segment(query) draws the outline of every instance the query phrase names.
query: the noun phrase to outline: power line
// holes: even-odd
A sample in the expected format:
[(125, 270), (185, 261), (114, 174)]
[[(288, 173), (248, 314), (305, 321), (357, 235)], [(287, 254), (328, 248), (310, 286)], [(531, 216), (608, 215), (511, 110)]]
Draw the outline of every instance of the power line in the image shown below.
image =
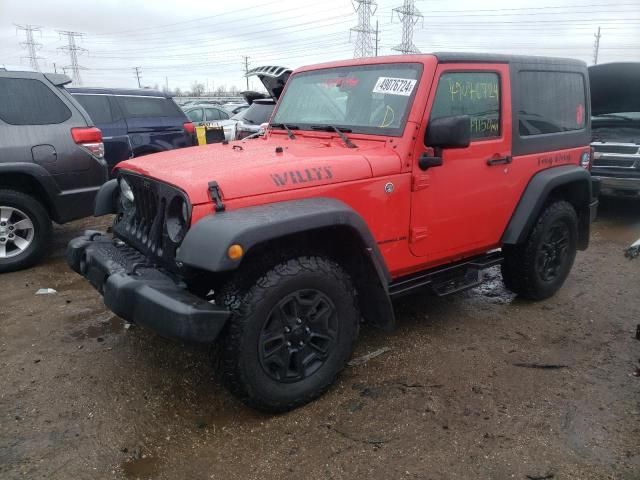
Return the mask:
[(87, 52), (87, 50), (77, 45), (76, 39), (82, 38), (83, 34), (79, 32), (69, 31), (58, 31), (60, 37), (66, 37), (68, 44), (65, 46), (58, 48), (68, 52), (70, 59), (70, 65), (66, 67), (63, 67), (63, 71), (66, 68), (70, 68), (72, 73), (72, 80), (74, 84), (78, 86), (82, 85), (82, 82), (80, 74), (80, 70), (84, 70), (86, 68), (78, 64), (78, 55)]
[(354, 48), (354, 58), (371, 57), (374, 51), (372, 39), (372, 35), (374, 32), (371, 27), (371, 18), (377, 9), (377, 5), (376, 0), (352, 0), (354, 9), (358, 16), (358, 23), (356, 27), (351, 29), (352, 32), (356, 32), (356, 40)]
[(415, 6), (414, 0), (404, 0), (403, 5), (392, 10), (398, 17), (402, 24), (402, 40), (400, 44), (392, 48), (392, 50), (398, 51), (403, 54), (413, 54), (420, 53), (419, 49), (413, 44), (413, 35), (414, 27), (419, 20), (424, 18), (423, 16)]
[(15, 24), (17, 31), (24, 31), (25, 33), (26, 40), (20, 44), (22, 46), (27, 49), (28, 54), (27, 57), (22, 57), (29, 59), (30, 66), (36, 71), (41, 71), (37, 60), (43, 59), (42, 57), (38, 57), (36, 52), (42, 47), (42, 44), (35, 42), (33, 33), (38, 31), (41, 35), (41, 27), (37, 27), (32, 25), (21, 25)]

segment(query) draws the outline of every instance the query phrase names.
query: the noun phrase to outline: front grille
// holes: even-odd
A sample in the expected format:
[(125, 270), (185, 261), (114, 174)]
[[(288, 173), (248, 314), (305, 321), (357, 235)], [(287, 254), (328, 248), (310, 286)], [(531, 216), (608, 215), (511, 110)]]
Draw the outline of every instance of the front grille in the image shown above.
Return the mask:
[(602, 167), (625, 168), (633, 168), (636, 160), (630, 159), (615, 159), (607, 158), (605, 159), (601, 158), (593, 161), (593, 167)]
[(120, 176), (125, 179), (131, 187), (135, 199), (134, 206), (125, 207), (121, 202), (120, 211), (114, 224), (114, 232), (115, 236), (125, 241), (152, 260), (172, 269), (175, 269), (175, 253), (180, 243), (173, 242), (167, 232), (166, 226), (167, 206), (176, 196), (180, 197), (189, 205), (186, 195), (177, 188), (149, 178), (123, 172)]
[(605, 153), (628, 154), (636, 154), (639, 152), (640, 148), (638, 145), (626, 145), (612, 144), (614, 145), (606, 144), (597, 144), (593, 145), (594, 151), (599, 152)]

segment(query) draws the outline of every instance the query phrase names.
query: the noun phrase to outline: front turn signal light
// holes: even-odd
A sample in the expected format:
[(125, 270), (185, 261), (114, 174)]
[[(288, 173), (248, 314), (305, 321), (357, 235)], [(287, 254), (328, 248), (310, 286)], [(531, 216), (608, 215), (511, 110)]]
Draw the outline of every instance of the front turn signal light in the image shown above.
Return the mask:
[(237, 244), (232, 244), (228, 249), (227, 253), (228, 257), (232, 260), (237, 260), (241, 259), (244, 253), (242, 246)]

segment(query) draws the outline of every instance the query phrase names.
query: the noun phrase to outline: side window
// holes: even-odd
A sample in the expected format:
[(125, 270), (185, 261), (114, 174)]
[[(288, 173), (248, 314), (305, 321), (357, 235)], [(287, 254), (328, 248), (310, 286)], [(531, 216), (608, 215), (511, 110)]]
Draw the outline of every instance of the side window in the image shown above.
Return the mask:
[(62, 100), (47, 86), (41, 81), (34, 79), (0, 78), (0, 119), (11, 125), (39, 125), (63, 123), (71, 117), (72, 113)]
[(224, 120), (229, 119), (230, 115), (229, 113), (221, 110), (219, 110), (219, 114), (221, 119)]
[(118, 95), (116, 97), (125, 117), (129, 118), (144, 117), (181, 117), (183, 114), (177, 105), (170, 99), (161, 97), (143, 96), (134, 96)]
[(211, 121), (220, 120), (220, 114), (218, 110), (216, 109), (207, 108), (206, 110), (205, 108), (206, 121)]
[(489, 72), (452, 72), (445, 73), (440, 77), (431, 114), (431, 119), (460, 115), (469, 115), (471, 120), (471, 140), (500, 137), (500, 85), (498, 73)]
[(582, 74), (569, 72), (529, 71), (519, 72), (520, 94), (518, 113), (520, 137), (579, 130), (585, 128), (585, 101), (586, 97), (584, 80)]
[(74, 94), (74, 98), (78, 101), (87, 112), (95, 124), (108, 124), (113, 122), (114, 120), (108, 96), (102, 95)]
[(186, 113), (187, 117), (193, 122), (199, 122), (203, 121), (203, 110), (201, 109), (193, 109), (195, 110), (191, 110)]

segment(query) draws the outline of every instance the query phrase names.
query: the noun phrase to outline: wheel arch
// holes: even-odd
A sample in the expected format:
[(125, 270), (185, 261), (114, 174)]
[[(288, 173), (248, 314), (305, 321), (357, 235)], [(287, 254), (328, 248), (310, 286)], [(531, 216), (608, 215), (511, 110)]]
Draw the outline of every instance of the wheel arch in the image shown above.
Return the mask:
[[(354, 281), (361, 311), (368, 322), (387, 330), (392, 329), (395, 324), (393, 309), (388, 293), (388, 285), (391, 278), (374, 238), (361, 216), (347, 205), (337, 199), (322, 198), (282, 202), (218, 213), (201, 220), (190, 229), (181, 245), (177, 260), (187, 266), (218, 274), (250, 268), (252, 264), (268, 261), (275, 264), (292, 256), (311, 255), (323, 255), (335, 261), (345, 268)], [(234, 244), (241, 245), (245, 253), (240, 261), (230, 260), (227, 255), (227, 249)]]
[(545, 206), (551, 201), (557, 199), (564, 199), (573, 205), (578, 216), (578, 249), (583, 250), (588, 247), (590, 228), (590, 205), (592, 198), (592, 182), (590, 172), (575, 165), (567, 165), (544, 170), (533, 176), (526, 188), (514, 212), (502, 237), (502, 245), (517, 245), (524, 242)]
[(5, 188), (19, 191), (34, 196), (42, 205), (49, 215), (54, 221), (59, 222), (60, 218), (56, 199), (60, 191), (50, 175), (43, 167), (33, 164), (27, 164), (17, 163), (15, 164), (0, 164), (0, 189)]

